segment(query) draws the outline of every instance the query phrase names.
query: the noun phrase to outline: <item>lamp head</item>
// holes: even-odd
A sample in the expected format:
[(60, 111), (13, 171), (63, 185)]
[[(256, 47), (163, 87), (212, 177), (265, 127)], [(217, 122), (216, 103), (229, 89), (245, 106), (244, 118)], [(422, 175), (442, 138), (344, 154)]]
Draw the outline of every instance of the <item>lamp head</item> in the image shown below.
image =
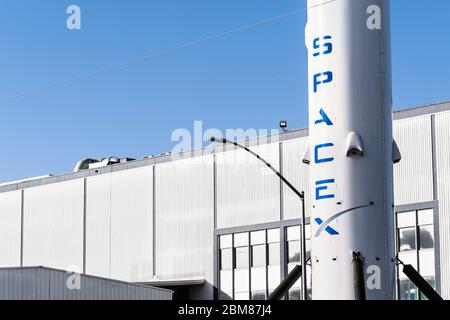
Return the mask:
[(281, 121), (280, 121), (279, 125), (282, 130), (285, 131), (286, 131), (287, 127), (288, 126), (287, 121), (283, 120)]
[(210, 140), (212, 142), (223, 143), (225, 143), (228, 142), (224, 139), (215, 137), (211, 137)]

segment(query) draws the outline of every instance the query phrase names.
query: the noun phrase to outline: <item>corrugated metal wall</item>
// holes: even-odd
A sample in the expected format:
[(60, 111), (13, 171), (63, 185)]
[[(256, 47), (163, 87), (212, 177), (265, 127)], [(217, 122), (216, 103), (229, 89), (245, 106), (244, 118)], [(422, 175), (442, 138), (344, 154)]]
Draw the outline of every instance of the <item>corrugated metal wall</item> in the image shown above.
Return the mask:
[(83, 219), (84, 185), (83, 180), (73, 180), (73, 181), (58, 183), (24, 190), (24, 231), (23, 258), (24, 266), (50, 266), (60, 269), (76, 268), (82, 271), (83, 257)]
[(153, 167), (142, 168), (119, 172), (112, 174), (111, 205), (111, 278), (121, 279), (128, 281), (136, 281), (143, 282), (152, 279), (153, 275)]
[(6, 267), (19, 266), (21, 258), (21, 191), (13, 191), (15, 192), (3, 193), (0, 194), (0, 266)]
[(111, 174), (107, 174), (86, 179), (87, 181), (86, 212), (86, 227), (86, 273), (97, 276), (106, 277), (110, 277), (111, 273), (111, 250), (110, 246), (111, 236)]
[[(217, 228), (224, 228), (258, 224), (276, 221), (280, 220), (280, 182), (278, 177), (263, 164), (246, 152), (241, 150), (218, 153), (217, 156)], [(257, 153), (279, 170), (279, 144), (275, 143), (273, 144), (263, 145), (250, 148)]]
[(442, 294), (446, 299), (450, 299), (450, 112), (446, 112), (444, 113), (436, 114), (436, 145), (437, 167), (438, 187), (440, 235), (440, 256), (441, 272)]
[[(283, 151), (283, 175), (289, 178), (289, 180), (297, 190), (305, 192), (305, 198), (309, 199), (310, 192), (309, 173), (309, 166), (303, 163), (302, 162), (309, 144), (309, 139), (307, 137), (284, 142), (283, 143), (282, 149)], [(302, 203), (298, 196), (289, 188), (287, 186), (283, 186), (284, 214), (285, 220), (296, 219), (300, 219), (301, 217)], [(310, 211), (308, 199), (305, 204), (306, 208), (306, 216), (309, 216)]]
[(90, 274), (128, 281), (135, 281), (144, 282), (152, 279), (153, 273), (153, 166), (117, 172), (87, 179), (86, 233), (86, 272)]
[(208, 282), (213, 283), (213, 241), (214, 217), (213, 156), (203, 157), (160, 165), (156, 169), (156, 274), (159, 279), (181, 279), (201, 277), (205, 277)]
[(412, 204), (430, 201), (433, 201), (433, 180), (432, 157), (431, 116), (428, 115), (419, 117), (410, 118), (394, 122), (394, 137), (400, 149), (402, 156), (402, 161), (394, 166), (394, 180), (395, 204), (398, 205)]
[(79, 290), (68, 290), (67, 283), (72, 274), (62, 271), (43, 268), (20, 268), (18, 269), (0, 269), (0, 300), (172, 300), (172, 292), (168, 290), (142, 286), (88, 276), (80, 276), (80, 285)]

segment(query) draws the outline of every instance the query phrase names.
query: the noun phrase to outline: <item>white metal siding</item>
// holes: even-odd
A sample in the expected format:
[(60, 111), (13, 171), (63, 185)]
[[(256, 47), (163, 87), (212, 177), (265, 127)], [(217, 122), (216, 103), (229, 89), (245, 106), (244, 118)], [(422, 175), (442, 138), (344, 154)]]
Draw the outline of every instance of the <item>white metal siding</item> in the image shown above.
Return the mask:
[(436, 138), (437, 160), (438, 194), (439, 204), (440, 248), (441, 282), (442, 288), (442, 294), (446, 299), (450, 299), (450, 126), (450, 112), (446, 112), (444, 113), (436, 114)]
[(24, 236), (23, 257), (25, 266), (36, 266), (40, 265), (64, 270), (71, 269), (82, 270), (83, 248), (83, 193), (84, 187), (83, 180), (73, 180), (75, 181), (63, 182), (24, 190)]
[(429, 115), (396, 121), (394, 123), (394, 137), (398, 145), (403, 158), (400, 163), (394, 165), (394, 196), (396, 205), (402, 205), (433, 201), (432, 145), (431, 130), (431, 117)]
[(89, 274), (127, 281), (143, 282), (152, 279), (153, 273), (153, 167), (152, 166), (128, 170), (89, 178), (87, 184), (86, 239), (86, 272)]
[[(309, 196), (310, 192), (309, 187), (309, 166), (303, 163), (302, 161), (308, 147), (309, 143), (308, 137), (289, 141), (283, 143), (283, 174), (294, 186), (297, 190), (305, 192), (306, 204), (305, 202), (306, 216), (309, 216)], [(283, 187), (284, 211), (284, 220), (297, 219), (301, 218), (302, 203), (298, 196), (289, 188), (285, 184)]]
[(106, 277), (110, 277), (111, 272), (110, 267), (111, 258), (110, 251), (110, 245), (111, 235), (110, 231), (111, 221), (111, 175), (107, 174), (90, 178), (87, 179), (86, 220), (86, 273), (92, 275)]
[(136, 282), (143, 282), (152, 279), (153, 273), (153, 196), (153, 167), (150, 166), (142, 168), (113, 173), (112, 178), (111, 203), (111, 278)]
[[(241, 150), (219, 153), (217, 156), (217, 220), (218, 228), (225, 228), (265, 223), (269, 222), (278, 221), (280, 217), (280, 180), (272, 171), (254, 157), (246, 152)], [(250, 148), (279, 170), (279, 144), (270, 144)]]
[(214, 206), (213, 183), (213, 160), (211, 156), (159, 165), (156, 170), (156, 273), (159, 279), (179, 279), (205, 277), (208, 282), (213, 283), (213, 236)]
[(15, 267), (20, 266), (21, 246), (21, 191), (15, 191), (11, 192), (0, 194), (0, 267)]

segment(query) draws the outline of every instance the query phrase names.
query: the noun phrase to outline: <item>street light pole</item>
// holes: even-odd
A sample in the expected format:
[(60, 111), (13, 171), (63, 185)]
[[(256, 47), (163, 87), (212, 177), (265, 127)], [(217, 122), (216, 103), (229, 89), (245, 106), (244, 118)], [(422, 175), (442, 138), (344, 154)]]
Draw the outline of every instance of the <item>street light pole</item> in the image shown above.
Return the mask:
[(281, 179), (300, 199), (302, 202), (302, 210), (301, 243), (302, 251), (301, 249), (302, 275), (302, 296), (303, 300), (307, 300), (307, 293), (306, 260), (306, 245), (305, 224), (306, 220), (305, 215), (305, 193), (299, 191), (278, 171), (269, 163), (259, 155), (248, 148), (236, 142), (228, 140), (224, 138), (218, 138), (212, 137), (209, 141), (226, 144), (231, 144), (239, 148), (244, 150), (249, 153), (263, 163)]
[(308, 301), (307, 288), (307, 267), (306, 262), (307, 264), (306, 249), (306, 226), (305, 221), (306, 223), (305, 210), (305, 194), (306, 193), (302, 192), (302, 199), (301, 197), (302, 205), (302, 215), (301, 236), (301, 242), (302, 240), (301, 246), (302, 250), (301, 251), (301, 259), (303, 268), (302, 287), (302, 299), (306, 301), (307, 299)]

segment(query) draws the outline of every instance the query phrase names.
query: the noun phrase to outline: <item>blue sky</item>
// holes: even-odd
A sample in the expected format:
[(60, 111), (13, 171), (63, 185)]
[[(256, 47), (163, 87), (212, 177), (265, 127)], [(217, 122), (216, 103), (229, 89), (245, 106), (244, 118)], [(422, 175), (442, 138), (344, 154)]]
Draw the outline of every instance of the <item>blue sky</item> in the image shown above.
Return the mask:
[[(0, 169), (0, 182), (52, 173), (71, 172), (76, 161), (87, 156), (100, 158), (112, 155), (138, 158), (171, 150), (175, 144), (170, 138), (174, 128), (193, 129), (193, 120), (202, 120), (205, 128), (251, 128), (268, 129), (277, 128), (279, 119), (287, 119), (291, 128), (305, 127), (307, 123), (307, 62), (304, 34), (306, 12), (300, 13), (147, 59), (140, 62), (22, 96), (20, 94), (66, 80), (145, 55), (305, 7), (307, 0), (108, 0), (0, 0)], [(392, 13), (394, 104), (396, 109), (415, 106), (450, 99), (450, 0), (418, 1), (392, 0)], [(69, 31), (66, 27), (66, 8), (71, 4), (80, 5), (82, 12), (82, 31)]]

